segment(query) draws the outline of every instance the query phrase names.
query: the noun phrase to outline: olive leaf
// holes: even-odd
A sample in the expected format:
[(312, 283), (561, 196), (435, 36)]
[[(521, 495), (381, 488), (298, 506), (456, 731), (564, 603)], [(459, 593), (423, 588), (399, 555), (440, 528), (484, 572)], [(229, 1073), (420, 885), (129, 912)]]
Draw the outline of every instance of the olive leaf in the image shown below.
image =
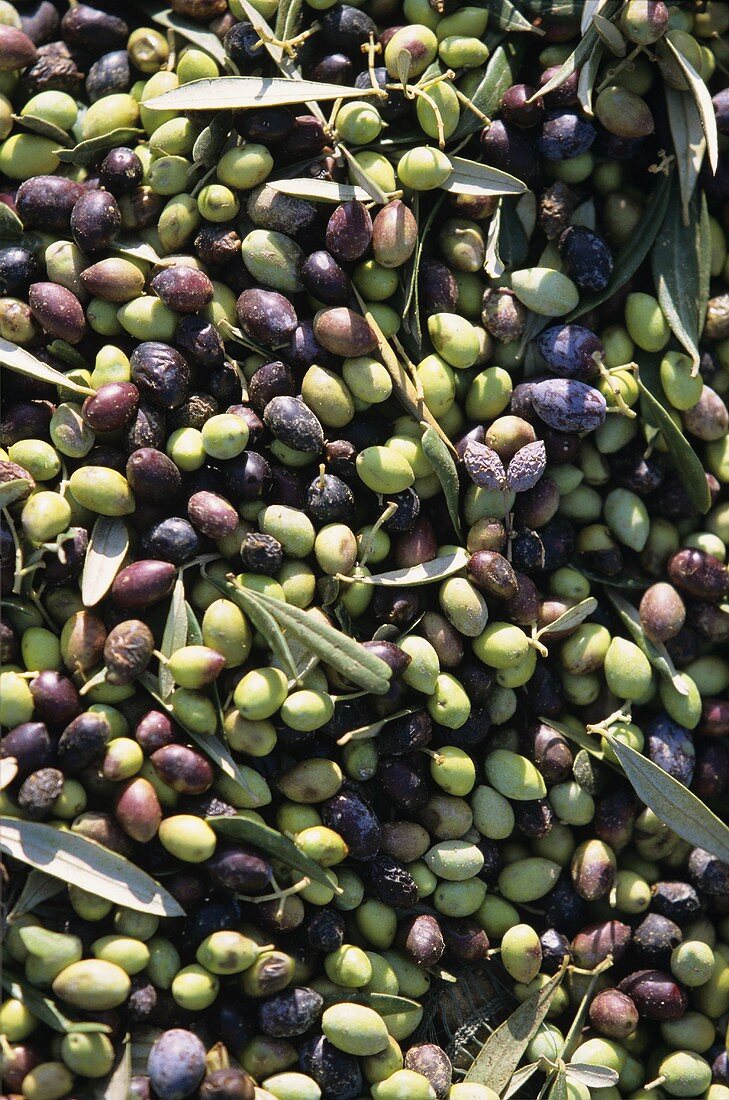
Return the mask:
[(593, 597), (587, 597), (574, 606), (569, 608), (553, 621), (539, 631), (539, 636), (554, 634), (570, 629), (575, 629), (590, 617), (598, 607), (598, 601)]
[(23, 223), (16, 213), (4, 202), (0, 204), (0, 237), (7, 238), (18, 238), (22, 236), (23, 232)]
[(602, 42), (597, 41), (593, 47), (585, 63), (581, 68), (578, 83), (577, 97), (586, 114), (590, 116), (594, 114), (592, 99), (594, 85), (597, 78), (604, 51)]
[(214, 831), (245, 844), (250, 844), (259, 849), (274, 860), (301, 872), (302, 874), (326, 887), (332, 887), (331, 879), (323, 868), (298, 848), (294, 842), (272, 827), (242, 815), (223, 817), (207, 817), (207, 821)]
[(627, 51), (625, 39), (619, 30), (613, 23), (596, 12), (592, 21), (599, 37), (604, 44), (615, 56), (624, 57)]
[(565, 1068), (568, 1079), (578, 1081), (588, 1087), (598, 1089), (613, 1086), (618, 1082), (618, 1072), (606, 1066), (577, 1063), (569, 1063)]
[(518, 212), (518, 207), (522, 200), (515, 201), (509, 198), (501, 199), (501, 205), (498, 246), (501, 258), (507, 269), (518, 267), (526, 262), (529, 249), (529, 237), (526, 232)]
[(357, 577), (337, 574), (337, 579), (342, 582), (346, 582), (387, 587), (413, 587), (440, 581), (462, 570), (467, 566), (470, 556), (464, 549), (458, 548), (454, 553), (435, 558), (429, 561), (412, 566), (367, 576)]
[(510, 461), (506, 474), (506, 481), (509, 489), (515, 492), (521, 492), (526, 491), (534, 487), (543, 475), (546, 468), (546, 452), (543, 440), (537, 440), (520, 448)]
[(540, 722), (554, 729), (568, 739), (574, 742), (592, 756), (604, 763), (611, 764), (610, 760), (606, 760), (597, 740), (586, 733), (575, 730), (572, 726), (549, 717), (541, 716)]
[(34, 868), (27, 875), (21, 891), (6, 918), (7, 924), (12, 924), (24, 915), (32, 911), (64, 889), (64, 884), (58, 879)]
[(166, 916), (184, 916), (184, 911), (176, 900), (158, 883), (145, 872), (123, 857), (93, 840), (68, 830), (41, 823), (2, 817), (2, 830), (0, 834), (0, 848), (11, 856), (67, 883), (72, 882), (90, 892), (115, 903), (137, 911)]
[(0, 976), (0, 983), (9, 996), (19, 1001), (39, 1020), (55, 1031), (61, 1034), (72, 1032), (109, 1034), (112, 1028), (105, 1024), (87, 1021), (80, 1022), (69, 1019), (58, 1007), (55, 1002), (5, 966)]
[(711, 228), (706, 194), (701, 194), (700, 212), (696, 228), (696, 247), (698, 251), (698, 262), (697, 311), (699, 319), (699, 332), (702, 333), (705, 322), (708, 302), (710, 294), (711, 266)]
[(608, 284), (602, 291), (582, 295), (579, 305), (564, 319), (564, 323), (568, 323), (597, 307), (620, 290), (635, 273), (644, 261), (663, 223), (670, 194), (670, 176), (662, 175), (649, 197), (641, 220), (630, 238), (616, 253), (612, 275)]
[(303, 4), (303, 0), (280, 0), (277, 10), (276, 29), (276, 37), (284, 41), (293, 37), (298, 29), (301, 19)]
[(366, 171), (355, 157), (349, 151), (341, 141), (338, 144), (338, 149), (344, 156), (347, 162), (350, 174), (354, 177), (357, 185), (366, 192), (369, 199), (379, 205), (384, 205), (388, 202), (390, 197), (379, 185), (372, 175)]
[(85, 396), (94, 396), (96, 391), (89, 387), (80, 384), (70, 379), (62, 372), (38, 359), (25, 349), (9, 341), (0, 338), (0, 364), (14, 372), (42, 381)]
[(12, 116), (14, 123), (21, 129), (49, 139), (62, 148), (72, 146), (73, 142), (68, 132), (55, 124), (38, 116), (17, 114)]
[(510, 1080), (508, 1086), (504, 1092), (502, 1100), (511, 1100), (534, 1074), (541, 1069), (541, 1062), (532, 1062), (522, 1067), (515, 1071)]
[(547, 1093), (548, 1100), (569, 1100), (569, 1095), (567, 1087), (567, 1083), (566, 1068), (561, 1064), (553, 1074), (551, 1079), (551, 1083)]
[[(161, 643), (160, 651), (164, 657), (170, 658), (174, 652), (187, 644), (188, 626), (187, 607), (185, 599), (184, 582), (182, 576), (179, 572), (172, 593), (168, 614), (165, 624)], [(175, 689), (175, 681), (166, 664), (162, 661), (159, 662), (158, 679), (159, 693), (163, 699), (167, 699)]]
[(696, 104), (688, 91), (681, 91), (664, 85), (667, 112), (672, 141), (676, 154), (677, 171), (682, 199), (684, 224), (689, 224), (689, 204), (697, 184), (705, 153), (706, 145)]
[(369, 1006), (376, 1010), (383, 1017), (423, 1007), (418, 1002), (401, 996), (372, 992), (362, 988), (352, 989), (340, 989), (325, 987), (320, 991), (326, 1007), (330, 1005), (341, 1003), (344, 999), (348, 1002)]
[(330, 101), (353, 98), (361, 99), (373, 94), (373, 89), (349, 88), (335, 84), (304, 80), (293, 80), (274, 77), (244, 76), (226, 76), (194, 80), (144, 102), (147, 109), (180, 111), (258, 108), (305, 103), (309, 100), (316, 101)]
[(459, 513), (459, 501), (460, 485), (456, 466), (450, 452), (443, 442), (441, 438), (424, 420), (421, 424), (423, 431), (421, 445), (425, 456), (431, 465), (442, 487), (449, 515), (455, 532), (458, 538), (462, 540), (462, 531)]
[[(555, 74), (532, 95), (530, 102), (536, 99), (542, 98), (560, 87), (575, 73), (579, 71), (584, 64), (598, 39), (597, 31), (592, 23), (579, 41), (573, 52), (569, 55)], [(615, 10), (616, 5), (611, 5), (612, 10)]]
[(638, 377), (637, 382), (641, 397), (641, 407), (646, 421), (660, 430), (669, 449), (677, 472), (693, 503), (700, 512), (706, 514), (711, 506), (711, 496), (703, 466), (693, 449), (670, 415), (663, 406)]
[(566, 972), (566, 963), (549, 982), (520, 1005), (486, 1040), (463, 1080), (470, 1083), (487, 1084), (498, 1093), (506, 1087), (523, 1056), (529, 1043), (544, 1020), (554, 997), (561, 984)]
[(213, 167), (217, 162), (230, 135), (232, 124), (232, 114), (228, 112), (219, 112), (212, 120), (198, 135), (192, 148), (192, 160), (195, 165), (201, 164), (208, 168)]
[(704, 849), (724, 862), (729, 863), (729, 826), (710, 810), (695, 794), (653, 762), (608, 733), (606, 738), (637, 795), (655, 814), (679, 836), (690, 844)]
[(290, 650), (287, 640), (281, 627), (265, 607), (256, 602), (255, 593), (247, 591), (244, 610), (254, 627), (265, 640), (272, 652), (279, 661), (290, 679), (298, 679), (298, 670)]
[(467, 443), (463, 456), (464, 466), (470, 478), (478, 487), (491, 490), (503, 490), (507, 489), (506, 474), (502, 462), (497, 452), (484, 444), (472, 440)]
[(4, 757), (0, 759), (0, 791), (4, 790), (11, 785), (17, 776), (18, 772), (18, 764), (16, 758), (12, 757)]
[(0, 509), (7, 508), (18, 501), (26, 498), (29, 494), (33, 486), (33, 482), (28, 478), (13, 478), (0, 484)]
[(569, 1060), (583, 1038), (583, 1029), (593, 997), (594, 992), (601, 975), (613, 965), (613, 956), (609, 956), (594, 967), (589, 980), (584, 988), (579, 1005), (566, 1034), (558, 1057), (564, 1061)]
[(453, 170), (449, 177), (440, 185), (441, 189), (449, 193), (461, 194), (473, 196), (492, 196), (522, 194), (527, 191), (527, 185), (511, 174), (484, 164), (458, 156), (451, 156), (450, 159)]
[(127, 1100), (132, 1093), (131, 1088), (132, 1066), (132, 1047), (128, 1035), (123, 1042), (117, 1054), (111, 1073), (105, 1078), (97, 1082), (93, 1095), (95, 1100)]
[(172, 30), (210, 55), (222, 66), (227, 66), (230, 62), (221, 41), (215, 33), (206, 29), (202, 24), (189, 21), (171, 10), (166, 0), (132, 0), (133, 4), (148, 15), (159, 25)]
[(415, 343), (418, 357), (422, 352), (422, 331), (420, 309), (419, 276), (423, 252), (426, 240), (438, 213), (446, 197), (444, 193), (439, 193), (432, 206), (428, 216), (423, 223), (419, 217), (419, 199), (417, 192), (413, 204), (413, 211), (419, 226), (418, 243), (408, 268), (404, 284), (405, 292), (405, 300), (402, 309), (405, 324)]
[[(88, 360), (84, 358), (77, 349), (62, 339), (55, 339), (48, 344), (46, 350), (57, 359), (67, 364), (72, 368), (76, 370), (86, 370), (88, 366)], [(66, 383), (63, 388), (67, 388)]]
[(499, 241), (501, 229), (502, 200), (499, 199), (494, 213), (489, 221), (487, 229), (484, 269), (489, 278), (499, 279), (504, 272), (505, 266), (501, 258), (499, 250)]
[(611, 591), (606, 594), (632, 638), (661, 677), (671, 683), (679, 694), (686, 696), (688, 692), (682, 677), (678, 675), (669, 652), (663, 644), (653, 642), (646, 636), (641, 623), (638, 611), (623, 597)]
[(123, 520), (117, 517), (99, 516), (94, 523), (86, 553), (81, 581), (81, 597), (85, 607), (92, 607), (99, 603), (109, 590), (126, 556), (129, 546), (129, 532)]
[(291, 196), (304, 198), (313, 201), (336, 203), (342, 203), (354, 200), (365, 202), (370, 200), (369, 192), (362, 187), (326, 180), (307, 178), (293, 178), (267, 181), (267, 186), (274, 190)]
[(528, 21), (511, 0), (487, 0), (486, 7), (501, 30), (508, 32), (529, 32), (544, 36), (545, 32)]
[(651, 268), (659, 302), (673, 334), (692, 359), (694, 368), (698, 368), (700, 357), (698, 345), (704, 320), (697, 291), (700, 281), (699, 269), (701, 248), (710, 254), (711, 246), (708, 221), (701, 218), (698, 197), (695, 193), (690, 203), (688, 223), (684, 220), (680, 190), (677, 184), (672, 189), (665, 220), (651, 253)]
[(86, 167), (102, 159), (101, 155), (113, 148), (132, 145), (145, 136), (145, 131), (136, 127), (121, 127), (116, 129), (83, 141), (71, 148), (64, 147), (54, 150), (55, 154), (63, 163)]
[(168, 266), (175, 261), (171, 258), (159, 256), (153, 246), (146, 241), (127, 238), (123, 241), (116, 240), (109, 247), (110, 251), (147, 261), (157, 266)]
[(598, 13), (605, 6), (606, 0), (584, 0), (582, 9), (580, 26), (581, 34), (585, 34), (591, 25), (594, 15)]
[[(487, 62), (482, 80), (471, 97), (472, 105), (485, 115), (490, 116), (497, 108), (504, 93), (515, 81), (525, 48), (525, 41), (521, 40), (516, 42), (505, 41), (496, 47)], [(458, 125), (450, 139), (455, 142), (483, 128), (483, 122), (473, 111), (463, 110)]]
[(676, 47), (669, 37), (665, 36), (661, 42), (673, 56), (681, 71), (689, 87), (690, 92), (695, 102), (701, 126), (706, 142), (706, 150), (712, 173), (717, 172), (719, 153), (718, 144), (718, 133), (715, 113), (711, 97), (705, 83), (687, 59)]

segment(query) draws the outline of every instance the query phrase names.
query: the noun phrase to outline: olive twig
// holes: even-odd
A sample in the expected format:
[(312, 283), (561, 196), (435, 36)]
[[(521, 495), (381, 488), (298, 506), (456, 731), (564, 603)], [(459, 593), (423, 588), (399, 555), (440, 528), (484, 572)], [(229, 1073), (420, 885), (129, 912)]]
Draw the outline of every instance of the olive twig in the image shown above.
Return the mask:
[(3, 508), (2, 513), (12, 537), (15, 551), (14, 580), (12, 591), (13, 595), (20, 595), (22, 587), (22, 572), (24, 565), (23, 549), (13, 520), (7, 508)]
[(374, 547), (374, 541), (378, 531), (397, 511), (397, 505), (391, 502), (386, 507), (379, 517), (372, 526), (362, 541), (362, 545), (360, 559), (357, 564), (361, 567), (365, 565)]
[(639, 44), (614, 68), (608, 69), (605, 78), (595, 90), (597, 95), (605, 88), (614, 82), (616, 76), (632, 63), (644, 50), (643, 45)]

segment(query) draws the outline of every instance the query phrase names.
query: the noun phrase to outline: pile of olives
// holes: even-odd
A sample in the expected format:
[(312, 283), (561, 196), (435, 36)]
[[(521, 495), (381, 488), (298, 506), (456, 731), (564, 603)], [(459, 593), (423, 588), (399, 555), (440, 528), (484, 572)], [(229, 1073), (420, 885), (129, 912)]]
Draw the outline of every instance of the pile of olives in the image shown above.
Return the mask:
[[(0, 594), (0, 803), (5, 897), (0, 1048), (3, 1100), (185, 1100), (498, 1100), (508, 1082), (468, 1071), (494, 1026), (561, 976), (545, 1017), (520, 1050), (534, 1073), (511, 1095), (589, 1100), (729, 1099), (729, 871), (724, 825), (697, 844), (708, 808), (725, 819), (729, 789), (729, 254), (729, 0), (634, 0), (603, 7), (586, 29), (579, 0), (460, 4), (455, 0), (170, 0), (170, 6), (109, 0), (0, 0)], [(675, 116), (697, 82), (708, 83), (723, 161), (690, 166)], [(110, 852), (147, 877), (178, 915), (164, 916), (129, 884), (125, 899), (97, 874)], [(76, 880), (34, 856), (42, 836), (46, 851), (83, 841)], [(680, 228), (693, 235), (671, 273), (657, 257)], [(685, 263), (703, 287), (684, 280), (681, 316), (670, 290)], [(638, 759), (651, 781), (636, 791), (627, 762)], [(595, 42), (562, 68), (588, 33)]]

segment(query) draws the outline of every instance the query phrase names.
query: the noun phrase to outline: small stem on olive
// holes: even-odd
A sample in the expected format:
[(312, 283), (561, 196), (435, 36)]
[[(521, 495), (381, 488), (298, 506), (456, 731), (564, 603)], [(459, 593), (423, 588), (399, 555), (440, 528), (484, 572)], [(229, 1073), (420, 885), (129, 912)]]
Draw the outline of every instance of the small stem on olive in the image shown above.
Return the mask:
[(15, 553), (14, 581), (12, 590), (13, 594), (17, 595), (21, 594), (24, 562), (22, 546), (13, 520), (7, 508), (2, 508), (2, 514), (10, 531), (14, 545)]
[(412, 90), (414, 93), (415, 97), (421, 97), (429, 104), (435, 115), (438, 132), (438, 144), (441, 149), (445, 148), (446, 141), (443, 120), (442, 116), (437, 104), (431, 96), (419, 86), (413, 86)]
[(393, 503), (389, 503), (363, 540), (360, 559), (357, 565), (364, 566), (372, 552), (376, 535), (384, 523), (392, 517), (397, 512), (397, 505)]
[(596, 90), (596, 94), (598, 94), (613, 82), (616, 76), (633, 62), (636, 57), (643, 52), (644, 47), (639, 44), (614, 68), (608, 69), (605, 78)]
[(664, 1083), (666, 1079), (665, 1075), (661, 1075), (651, 1082), (643, 1086), (644, 1091), (650, 1091), (655, 1089), (659, 1087)]
[(107, 669), (104, 667), (84, 684), (79, 690), (79, 695), (81, 696), (85, 695), (95, 687), (105, 683), (107, 678)]

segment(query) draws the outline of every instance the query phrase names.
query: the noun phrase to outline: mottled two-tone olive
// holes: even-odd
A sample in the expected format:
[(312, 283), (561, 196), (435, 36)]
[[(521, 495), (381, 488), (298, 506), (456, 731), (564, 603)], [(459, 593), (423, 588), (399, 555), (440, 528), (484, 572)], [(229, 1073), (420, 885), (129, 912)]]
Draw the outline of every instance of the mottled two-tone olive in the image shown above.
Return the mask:
[(28, 300), (33, 316), (40, 326), (53, 337), (64, 340), (72, 344), (77, 344), (85, 334), (86, 326), (83, 308), (76, 295), (65, 287), (51, 282), (38, 282), (31, 285), (28, 292)]

